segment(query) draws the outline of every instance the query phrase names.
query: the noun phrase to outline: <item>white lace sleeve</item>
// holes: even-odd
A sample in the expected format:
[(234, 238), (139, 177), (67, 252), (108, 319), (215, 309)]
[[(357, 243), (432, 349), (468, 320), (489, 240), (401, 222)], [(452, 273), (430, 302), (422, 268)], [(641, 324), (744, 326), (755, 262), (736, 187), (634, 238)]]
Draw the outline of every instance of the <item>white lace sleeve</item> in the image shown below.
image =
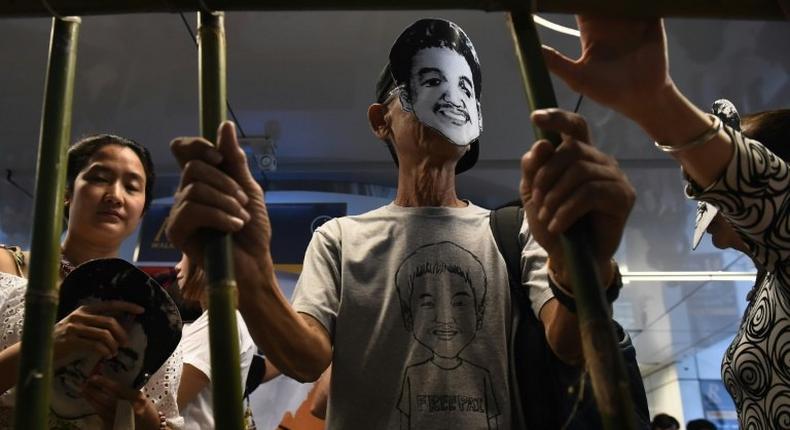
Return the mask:
[(179, 413), (176, 398), (183, 366), (183, 360), (180, 345), (163, 365), (151, 378), (141, 391), (156, 405), (157, 409), (165, 415), (171, 428), (178, 429), (184, 427), (184, 420)]

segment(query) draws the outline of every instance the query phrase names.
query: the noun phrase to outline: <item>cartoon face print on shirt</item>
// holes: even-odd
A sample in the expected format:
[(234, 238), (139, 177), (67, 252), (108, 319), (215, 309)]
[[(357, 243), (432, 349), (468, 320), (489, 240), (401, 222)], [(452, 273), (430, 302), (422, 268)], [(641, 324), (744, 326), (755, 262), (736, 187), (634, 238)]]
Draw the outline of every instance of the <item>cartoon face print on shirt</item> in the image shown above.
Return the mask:
[(444, 272), (445, 274), (427, 273), (415, 279), (412, 284), (411, 303), (411, 310), (413, 321), (413, 334), (415, 339), (438, 356), (445, 358), (454, 358), (474, 339), (478, 324), (475, 309), (474, 291), (465, 278), (461, 273)]
[(487, 275), (479, 259), (469, 251), (454, 243), (446, 241), (422, 246), (407, 256), (398, 268), (395, 279), (405, 328), (417, 342), (430, 351), (430, 358), (408, 363), (403, 375), (397, 408), (400, 412), (402, 428), (498, 428), (499, 409), (490, 373), (487, 369), (464, 359), (461, 355), (463, 350), (474, 341), (478, 331), (483, 327), (487, 286)]
[(481, 81), (479, 61), (470, 40), (459, 26), (449, 21), (434, 19), (424, 19), (417, 22), (405, 30), (396, 41), (390, 53), (390, 63), (394, 81), (398, 87), (401, 105), (405, 111), (414, 113), (419, 121), (437, 131), (455, 145), (466, 146), (477, 140), (482, 130), (482, 118), (479, 101)]

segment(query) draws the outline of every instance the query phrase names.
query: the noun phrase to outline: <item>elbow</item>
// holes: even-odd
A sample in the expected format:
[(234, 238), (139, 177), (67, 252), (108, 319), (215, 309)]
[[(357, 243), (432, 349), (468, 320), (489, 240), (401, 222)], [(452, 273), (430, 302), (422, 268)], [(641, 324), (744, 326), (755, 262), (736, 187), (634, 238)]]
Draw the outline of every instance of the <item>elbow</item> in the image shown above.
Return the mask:
[(316, 370), (319, 368), (303, 368), (299, 369), (295, 369), (291, 372), (286, 373), (286, 375), (300, 383), (312, 383), (318, 380), (322, 374), (323, 370)]
[(576, 346), (558, 345), (549, 342), (549, 347), (558, 359), (568, 365), (576, 367), (581, 367), (585, 364), (584, 355), (580, 343), (576, 343)]
[(311, 383), (317, 381), (329, 366), (331, 362), (332, 355), (331, 348), (318, 347), (318, 349), (311, 352), (311, 354), (302, 356), (299, 360), (294, 360), (287, 366), (280, 366), (278, 363), (277, 366), (284, 374), (301, 383)]
[(581, 338), (577, 330), (562, 330), (554, 325), (549, 325), (546, 329), (546, 339), (549, 347), (557, 358), (566, 364), (573, 366), (579, 367), (584, 365), (584, 356), (581, 342)]

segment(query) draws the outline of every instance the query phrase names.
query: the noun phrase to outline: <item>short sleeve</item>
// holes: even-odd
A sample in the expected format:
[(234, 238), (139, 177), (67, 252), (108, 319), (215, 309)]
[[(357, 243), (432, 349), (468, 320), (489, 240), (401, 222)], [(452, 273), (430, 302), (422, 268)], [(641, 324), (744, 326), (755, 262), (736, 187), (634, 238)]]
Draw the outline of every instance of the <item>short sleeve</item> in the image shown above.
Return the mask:
[(184, 364), (188, 364), (194, 367), (200, 371), (210, 380), (211, 376), (209, 336), (208, 315), (206, 311), (201, 316), (184, 329), (184, 335), (180, 344)]
[(519, 242), (522, 246), (521, 259), (521, 267), (522, 273), (521, 277), (522, 285), (528, 289), (531, 305), (536, 317), (539, 319), (540, 310), (549, 299), (553, 298), (553, 294), (548, 283), (548, 271), (547, 264), (548, 256), (546, 252), (534, 238), (530, 232), (526, 217), (525, 218), (519, 233)]
[(326, 223), (315, 231), (306, 251), (302, 272), (297, 282), (292, 302), (294, 309), (298, 312), (307, 314), (318, 320), (326, 329), (332, 339), (334, 335), (334, 326), (339, 306), (341, 278), (341, 229), (339, 220), (335, 219)]
[(181, 429), (184, 425), (184, 421), (179, 412), (176, 400), (177, 393), (183, 366), (182, 353), (179, 346), (163, 365), (151, 378), (142, 389), (144, 395), (151, 400), (159, 411), (164, 414), (170, 427), (176, 429)]

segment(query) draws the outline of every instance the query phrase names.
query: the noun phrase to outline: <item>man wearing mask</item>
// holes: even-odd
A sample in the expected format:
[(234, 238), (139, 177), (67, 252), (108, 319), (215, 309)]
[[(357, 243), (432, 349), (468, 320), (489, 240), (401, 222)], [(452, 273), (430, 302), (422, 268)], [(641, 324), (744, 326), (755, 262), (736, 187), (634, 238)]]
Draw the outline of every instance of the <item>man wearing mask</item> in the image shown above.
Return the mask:
[[(473, 167), (478, 157), (482, 127), (480, 64), (470, 39), (456, 24), (440, 19), (423, 19), (411, 25), (397, 38), (377, 87), (377, 102), (369, 106), (368, 117), (374, 135), (387, 144), (398, 167), (398, 190), (393, 203), (367, 213), (331, 220), (314, 232), (291, 307), (276, 285), (269, 245), (271, 233), (260, 188), (250, 176), (231, 123), (222, 125), (217, 149), (202, 139), (177, 139), (171, 147), (185, 170), (167, 231), (172, 241), (196, 261), (202, 261), (202, 246), (196, 233), (205, 226), (233, 233), (240, 309), (256, 342), (279, 369), (298, 380), (313, 381), (333, 362), (327, 428), (410, 428), (505, 429), (522, 427), (511, 400), (515, 388), (509, 380), (510, 295), (507, 270), (489, 226), (490, 211), (456, 196), (455, 175)], [(591, 148), (585, 123), (578, 116), (554, 110), (535, 112), (532, 118), (536, 125), (562, 133), (565, 141), (556, 151), (547, 141), (538, 142), (523, 158), (521, 192), (527, 219), (520, 231), (522, 280), (535, 314), (545, 326), (548, 345), (563, 361), (580, 364), (582, 357), (576, 315), (554, 298), (554, 291), (567, 295), (571, 284), (557, 236), (582, 216), (590, 215), (596, 242), (594, 257), (605, 286), (619, 283), (612, 259), (634, 200), (634, 190), (612, 159)]]

